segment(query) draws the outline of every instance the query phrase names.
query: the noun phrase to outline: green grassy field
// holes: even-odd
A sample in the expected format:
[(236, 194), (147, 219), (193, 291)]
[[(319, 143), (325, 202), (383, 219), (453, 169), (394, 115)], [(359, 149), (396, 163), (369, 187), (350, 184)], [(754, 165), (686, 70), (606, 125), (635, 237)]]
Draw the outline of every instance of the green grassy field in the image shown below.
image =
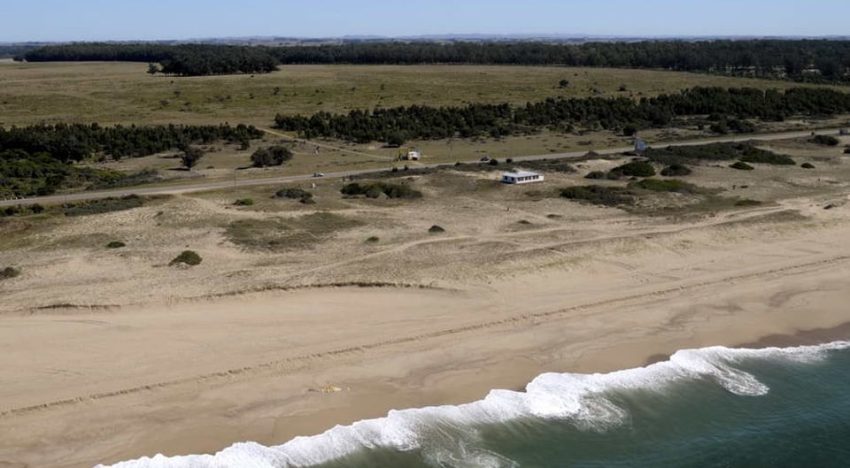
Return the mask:
[[(556, 96), (572, 97), (599, 96), (651, 96), (696, 86), (745, 86), (761, 88), (785, 88), (796, 85), (787, 82), (711, 76), (698, 74), (642, 70), (549, 67), (436, 65), (408, 66), (303, 65), (283, 67), (281, 71), (265, 75), (247, 76), (243, 75), (185, 78), (146, 75), (146, 64), (132, 63), (17, 63), (5, 61), (0, 63), (0, 123), (6, 125), (45, 122), (88, 122), (137, 124), (156, 123), (249, 123), (268, 126), (276, 113), (311, 114), (320, 110), (340, 112), (356, 109), (416, 104), (455, 105), (471, 102), (520, 103)], [(563, 78), (571, 83), (561, 89), (558, 84)]]

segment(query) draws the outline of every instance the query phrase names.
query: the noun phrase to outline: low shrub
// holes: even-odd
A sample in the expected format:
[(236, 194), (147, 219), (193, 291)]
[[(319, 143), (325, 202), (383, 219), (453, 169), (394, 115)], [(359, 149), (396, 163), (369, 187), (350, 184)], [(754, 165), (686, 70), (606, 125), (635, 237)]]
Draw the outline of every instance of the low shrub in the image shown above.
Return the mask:
[(610, 187), (594, 185), (588, 186), (578, 186), (563, 188), (560, 192), (561, 197), (576, 201), (605, 206), (611, 206), (630, 205), (634, 204), (634, 197), (632, 192), (627, 189), (619, 187)]
[(45, 210), (44, 207), (38, 204), (34, 204), (32, 205), (23, 205), (11, 206), (3, 208), (0, 208), (0, 217), (25, 216), (42, 213)]
[(609, 179), (613, 176), (617, 178), (624, 177), (650, 177), (656, 175), (656, 172), (652, 164), (646, 161), (633, 161), (626, 164), (616, 167), (609, 172)]
[(754, 167), (746, 163), (741, 161), (737, 161), (729, 166), (731, 168), (738, 170), (745, 170), (749, 171), (754, 169)]
[(249, 198), (244, 198), (242, 199), (237, 199), (234, 203), (235, 206), (250, 206), (254, 205), (254, 203), (253, 199)]
[(121, 241), (110, 241), (106, 246), (106, 248), (111, 249), (117, 249), (126, 247), (125, 243)]
[(607, 174), (603, 171), (590, 171), (585, 177), (586, 179), (595, 180), (605, 179)]
[(355, 182), (346, 185), (341, 189), (341, 193), (346, 196), (365, 196), (369, 198), (378, 198), (382, 193), (389, 198), (400, 199), (414, 199), (422, 197), (422, 193), (412, 188), (407, 185), (383, 182), (366, 183), (362, 184)]
[(491, 166), (497, 166), (499, 165), (499, 161), (496, 159), (492, 159), (487, 163)]
[(92, 184), (89, 188), (99, 190), (104, 189), (126, 187), (145, 184), (155, 182), (161, 180), (159, 173), (153, 169), (147, 169), (131, 174), (126, 174), (119, 172), (114, 173), (110, 172), (105, 173)]
[(10, 267), (6, 267), (0, 270), (0, 280), (14, 278), (20, 275), (20, 271), (18, 268)]
[(546, 160), (523, 161), (522, 164), (523, 169), (542, 171), (548, 172), (571, 173), (577, 172), (576, 168), (563, 160), (555, 159), (544, 159)]
[(753, 163), (780, 164), (794, 164), (793, 160), (784, 155), (779, 155), (770, 151), (764, 150), (747, 143), (714, 143), (713, 144), (686, 146), (672, 146), (660, 149), (651, 148), (644, 154), (652, 161), (667, 165), (691, 163), (701, 161), (717, 161), (740, 160)]
[(793, 159), (786, 155), (778, 154), (770, 152), (756, 152), (741, 157), (740, 160), (747, 163), (753, 163), (777, 165), (796, 165), (796, 163)]
[(667, 177), (680, 177), (687, 176), (692, 174), (692, 170), (688, 167), (682, 164), (675, 163), (666, 167), (661, 171), (660, 175)]
[(738, 207), (748, 207), (759, 206), (763, 204), (761, 201), (749, 199), (742, 199), (735, 202), (735, 206)]
[(195, 252), (190, 250), (186, 250), (173, 259), (168, 265), (172, 266), (181, 264), (189, 266), (194, 266), (199, 265), (202, 261), (201, 256)]
[(438, 225), (434, 225), (430, 227), (428, 232), (434, 234), (438, 233), (442, 233), (446, 232), (444, 228)]
[(644, 180), (632, 183), (628, 186), (656, 192), (670, 192), (695, 194), (700, 192), (699, 188), (692, 184), (682, 181), (674, 179), (661, 180), (659, 179), (642, 179)]
[(313, 199), (313, 194), (310, 192), (300, 188), (288, 188), (277, 191), (275, 195), (277, 198), (298, 199), (302, 204), (316, 203)]
[(813, 164), (806, 162), (808, 163), (805, 163), (801, 164), (801, 168), (808, 169), (815, 169), (815, 167)]
[(846, 154), (850, 154), (850, 147), (846, 148), (845, 148), (843, 153)]
[(254, 167), (279, 166), (293, 158), (293, 154), (290, 149), (284, 146), (277, 145), (266, 148), (261, 148), (255, 151), (251, 156), (251, 162)]
[(144, 199), (136, 195), (129, 195), (121, 198), (108, 198), (77, 203), (67, 204), (63, 205), (63, 211), (65, 215), (71, 217), (93, 215), (119, 211), (124, 211), (140, 207), (144, 205)]
[(366, 239), (366, 243), (378, 243), (380, 240), (380, 238), (376, 236), (372, 236)]
[(809, 141), (815, 144), (826, 146), (836, 146), (840, 143), (839, 139), (833, 136), (827, 135), (814, 135)]

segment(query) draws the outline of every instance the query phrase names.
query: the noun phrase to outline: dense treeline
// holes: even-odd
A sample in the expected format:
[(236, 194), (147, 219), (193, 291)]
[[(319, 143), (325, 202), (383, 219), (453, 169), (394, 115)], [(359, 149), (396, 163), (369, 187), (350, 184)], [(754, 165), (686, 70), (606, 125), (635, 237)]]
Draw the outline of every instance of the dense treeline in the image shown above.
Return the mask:
[(557, 130), (570, 130), (577, 126), (593, 129), (620, 130), (626, 128), (657, 128), (667, 126), (679, 117), (708, 116), (709, 120), (725, 121), (729, 115), (738, 119), (757, 118), (768, 121), (780, 121), (791, 115), (829, 115), (850, 112), (850, 94), (825, 89), (795, 88), (785, 91), (744, 88), (693, 88), (680, 93), (636, 100), (625, 98), (600, 98), (549, 99), (516, 107), (505, 104), (471, 104), (460, 107), (441, 107), (415, 106), (377, 109), (373, 111), (357, 110), (344, 114), (317, 113), (312, 116), (296, 116), (278, 115), (275, 120), (276, 128), (288, 131), (295, 131), (308, 138), (325, 137), (362, 142), (404, 139), (434, 139), (490, 135), (495, 137), (534, 132), (542, 128)]
[(23, 59), (33, 62), (68, 61), (119, 61), (159, 63), (158, 73), (182, 76), (195, 76), (242, 73), (266, 73), (277, 70), (278, 60), (267, 48), (258, 47), (190, 44), (182, 45), (78, 43), (73, 44), (46, 46), (23, 54)]
[(207, 45), (115, 44), (85, 43), (43, 47), (25, 54), (24, 59), (31, 61), (93, 60), (98, 61), (137, 61), (163, 63), (163, 72), (190, 75), (243, 72), (248, 73), (271, 71), (278, 64), (416, 64), (449, 63), (540, 65), (662, 69), (790, 79), (802, 81), (850, 81), (850, 41), (834, 40), (750, 40), (606, 42), (567, 44), (536, 42), (358, 42), (333, 45), (310, 46), (262, 47)]
[(254, 127), (241, 124), (235, 127), (227, 125), (209, 126), (175, 125), (145, 126), (120, 126), (107, 127), (96, 124), (78, 124), (39, 125), (23, 127), (0, 128), (0, 151), (15, 149), (33, 154), (46, 152), (51, 157), (62, 162), (80, 161), (92, 155), (101, 154), (109, 156), (116, 160), (125, 157), (140, 157), (176, 148), (183, 148), (191, 144), (207, 144), (222, 140), (241, 143), (262, 137), (262, 132)]
[(0, 58), (10, 58), (19, 57), (23, 55), (29, 51), (34, 49), (37, 47), (33, 45), (17, 44), (8, 44), (6, 45), (0, 45)]
[(42, 125), (23, 127), (0, 128), (0, 198), (18, 197), (50, 194), (61, 188), (85, 186), (120, 186), (123, 180), (133, 178), (117, 172), (78, 167), (71, 164), (93, 156), (109, 156), (116, 160), (125, 157), (139, 157), (177, 148), (188, 149), (190, 144), (207, 144), (222, 140), (242, 144), (261, 137), (263, 133), (252, 126), (179, 126), (175, 125), (142, 127), (129, 126), (103, 127), (97, 124), (88, 125), (77, 124), (73, 125)]
[(767, 76), (782, 74), (793, 77), (802, 77), (807, 71), (812, 72), (817, 68), (825, 78), (846, 79), (846, 73), (850, 67), (850, 41), (830, 40), (720, 40), (716, 41), (661, 41), (584, 43), (576, 45), (535, 42), (494, 43), (490, 42), (421, 43), (357, 43), (311, 47), (286, 47), (274, 49), (281, 63), (365, 63), (369, 64), (468, 63), (580, 66), (631, 68), (655, 68), (686, 71), (751, 74)]

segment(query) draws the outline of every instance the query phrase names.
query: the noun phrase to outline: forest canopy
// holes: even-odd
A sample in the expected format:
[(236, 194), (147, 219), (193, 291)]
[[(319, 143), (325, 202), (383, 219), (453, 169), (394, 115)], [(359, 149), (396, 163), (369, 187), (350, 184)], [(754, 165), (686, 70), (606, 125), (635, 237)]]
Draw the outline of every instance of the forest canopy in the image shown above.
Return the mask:
[(698, 41), (669, 40), (632, 42), (595, 42), (571, 44), (528, 41), (516, 42), (352, 42), (332, 45), (290, 46), (237, 46), (202, 44), (170, 45), (150, 43), (132, 44), (102, 43), (81, 43), (45, 46), (28, 52), (18, 58), (30, 61), (124, 61), (160, 63), (163, 73), (178, 75), (199, 75), (241, 73), (261, 73), (273, 71), (281, 64), (420, 64), (454, 63), (475, 64), (547, 65), (659, 69), (760, 77), (812, 82), (850, 82), (850, 41), (836, 40), (728, 40)]
[[(619, 130), (626, 128), (659, 128), (668, 126), (677, 118), (700, 116), (719, 122), (736, 122), (740, 119), (756, 118), (765, 121), (781, 121), (792, 115), (819, 116), (850, 112), (850, 94), (827, 89), (795, 88), (784, 91), (741, 88), (698, 87), (671, 94), (637, 100), (622, 97), (614, 98), (595, 97), (563, 99), (552, 98), (520, 106), (505, 104), (472, 104), (450, 107), (411, 106), (352, 111), (346, 114), (317, 113), (311, 116), (277, 115), (274, 125), (281, 130), (297, 132), (306, 138), (325, 137), (361, 142), (384, 141), (401, 136), (407, 139), (434, 139), (485, 136), (497, 137), (535, 132), (541, 129), (568, 130), (578, 126), (594, 129)], [(729, 126), (743, 132), (753, 131), (752, 125), (738, 124)]]
[(165, 74), (181, 76), (197, 76), (246, 73), (267, 73), (278, 69), (278, 60), (265, 48), (259, 47), (191, 44), (183, 45), (136, 44), (76, 43), (72, 44), (46, 46), (28, 52), (18, 58), (31, 62), (80, 61), (115, 61), (159, 63), (158, 72)]
[(117, 160), (126, 157), (141, 157), (173, 149), (187, 148), (192, 144), (207, 144), (222, 140), (242, 144), (262, 137), (262, 132), (252, 126), (239, 125), (199, 126), (170, 125), (164, 126), (123, 126), (105, 127), (97, 124), (85, 125), (81, 124), (67, 125), (61, 124), (24, 127), (0, 128), (0, 198), (18, 197), (50, 194), (61, 188), (93, 185), (112, 186), (120, 184), (126, 176), (118, 172), (79, 167), (72, 164), (96, 156), (110, 157)]

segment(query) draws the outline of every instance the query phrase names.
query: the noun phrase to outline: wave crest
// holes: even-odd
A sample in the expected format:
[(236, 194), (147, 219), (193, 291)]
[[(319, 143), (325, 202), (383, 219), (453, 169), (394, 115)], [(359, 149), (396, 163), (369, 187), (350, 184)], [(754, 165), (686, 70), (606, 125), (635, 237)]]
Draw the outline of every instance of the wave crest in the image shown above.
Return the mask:
[[(186, 468), (249, 466), (267, 468), (314, 465), (331, 461), (364, 449), (386, 448), (404, 451), (420, 449), (427, 453), (427, 439), (437, 433), (461, 431), (465, 437), (474, 437), (477, 426), (529, 417), (569, 420), (581, 429), (602, 431), (626, 422), (628, 413), (610, 399), (612, 392), (634, 390), (662, 391), (678, 380), (709, 379), (735, 395), (755, 397), (768, 393), (769, 388), (754, 376), (734, 366), (749, 360), (774, 360), (803, 363), (812, 363), (826, 358), (830, 351), (850, 348), (850, 341), (791, 348), (737, 349), (718, 347), (678, 351), (667, 360), (643, 367), (602, 374), (545, 373), (530, 382), (524, 392), (493, 390), (482, 400), (457, 406), (442, 406), (390, 411), (386, 417), (360, 421), (347, 426), (337, 426), (319, 435), (295, 438), (283, 445), (268, 447), (252, 442), (235, 444), (214, 455), (164, 456), (146, 457), (113, 465), (118, 468)], [(511, 462), (494, 454), (476, 452), (466, 454), (476, 460), (477, 466), (511, 466)], [(436, 460), (459, 459), (457, 453), (446, 453), (443, 446), (439, 453), (425, 454)], [(459, 446), (457, 451), (466, 452), (467, 447)]]

